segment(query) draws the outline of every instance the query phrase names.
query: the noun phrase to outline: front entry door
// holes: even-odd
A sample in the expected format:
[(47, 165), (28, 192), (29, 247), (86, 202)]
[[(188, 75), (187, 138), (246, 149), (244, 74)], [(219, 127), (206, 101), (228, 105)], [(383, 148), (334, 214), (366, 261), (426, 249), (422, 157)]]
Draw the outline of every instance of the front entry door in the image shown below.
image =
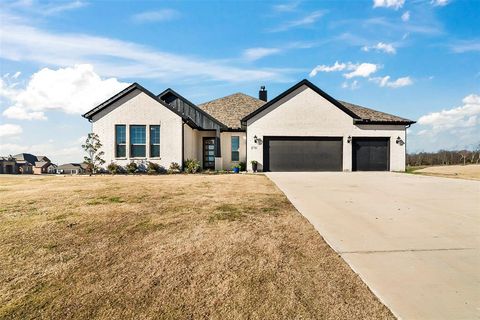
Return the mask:
[(210, 138), (211, 137), (205, 138), (204, 136), (203, 141), (203, 169), (209, 169), (214, 170), (215, 168), (215, 139), (214, 137)]

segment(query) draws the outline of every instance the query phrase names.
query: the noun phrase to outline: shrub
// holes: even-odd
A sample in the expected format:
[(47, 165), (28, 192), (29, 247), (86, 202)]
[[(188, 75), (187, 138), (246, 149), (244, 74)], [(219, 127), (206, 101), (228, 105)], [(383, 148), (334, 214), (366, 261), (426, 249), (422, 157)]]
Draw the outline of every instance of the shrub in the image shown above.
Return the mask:
[(200, 164), (198, 160), (192, 159), (187, 159), (184, 164), (185, 172), (188, 173), (196, 173), (200, 171)]
[(180, 173), (181, 169), (180, 170), (180, 165), (177, 163), (176, 162), (172, 162), (170, 165), (168, 172), (169, 173)]
[(121, 167), (117, 164), (113, 162), (111, 162), (107, 167), (108, 172), (111, 174), (117, 174), (121, 172)]
[(240, 171), (246, 171), (246, 164), (245, 162), (241, 162), (239, 163)]
[(147, 165), (147, 173), (150, 174), (155, 174), (159, 173), (161, 174), (166, 173), (166, 169), (162, 166), (156, 163), (152, 162), (148, 162)]
[(132, 174), (136, 172), (138, 168), (138, 165), (134, 162), (133, 161), (131, 162), (130, 163), (126, 165), (126, 170), (128, 174)]

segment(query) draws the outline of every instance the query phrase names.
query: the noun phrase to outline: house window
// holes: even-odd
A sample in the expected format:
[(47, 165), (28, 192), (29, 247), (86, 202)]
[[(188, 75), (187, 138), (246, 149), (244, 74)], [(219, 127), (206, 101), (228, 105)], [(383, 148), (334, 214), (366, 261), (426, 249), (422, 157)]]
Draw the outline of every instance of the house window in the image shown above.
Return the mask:
[(115, 156), (118, 158), (126, 157), (126, 126), (124, 125), (116, 125), (115, 128), (115, 140), (116, 138), (115, 147)]
[(160, 126), (158, 125), (151, 125), (150, 128), (150, 157), (160, 157)]
[(130, 156), (134, 158), (139, 157), (146, 157), (146, 126), (144, 125), (131, 125), (130, 128)]
[(239, 161), (239, 136), (232, 136), (231, 139), (231, 160), (234, 161)]

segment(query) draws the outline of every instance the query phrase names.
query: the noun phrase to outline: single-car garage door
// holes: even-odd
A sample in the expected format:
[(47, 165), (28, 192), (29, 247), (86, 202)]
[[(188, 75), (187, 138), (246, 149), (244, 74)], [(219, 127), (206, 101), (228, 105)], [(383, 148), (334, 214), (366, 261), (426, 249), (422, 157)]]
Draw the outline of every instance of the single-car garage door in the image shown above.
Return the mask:
[(376, 137), (374, 138), (353, 138), (352, 143), (352, 153), (353, 157), (352, 162), (352, 171), (389, 171), (389, 138), (380, 138)]
[(264, 137), (264, 156), (263, 171), (342, 171), (342, 137)]

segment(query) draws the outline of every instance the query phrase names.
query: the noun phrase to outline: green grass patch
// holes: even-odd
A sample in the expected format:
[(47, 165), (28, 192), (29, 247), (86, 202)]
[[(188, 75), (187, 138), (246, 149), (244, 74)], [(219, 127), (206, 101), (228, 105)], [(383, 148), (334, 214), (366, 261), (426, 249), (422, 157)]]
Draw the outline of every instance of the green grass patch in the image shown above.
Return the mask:
[(405, 172), (406, 173), (413, 174), (417, 174), (419, 173), (415, 171), (426, 168), (426, 166), (407, 166)]
[(122, 197), (116, 196), (102, 196), (91, 200), (86, 203), (88, 205), (98, 205), (112, 203), (123, 203), (126, 201), (121, 198)]
[(209, 221), (210, 222), (221, 221), (235, 221), (240, 220), (246, 216), (241, 212), (240, 208), (230, 204), (222, 204), (215, 209), (214, 213), (210, 216)]

